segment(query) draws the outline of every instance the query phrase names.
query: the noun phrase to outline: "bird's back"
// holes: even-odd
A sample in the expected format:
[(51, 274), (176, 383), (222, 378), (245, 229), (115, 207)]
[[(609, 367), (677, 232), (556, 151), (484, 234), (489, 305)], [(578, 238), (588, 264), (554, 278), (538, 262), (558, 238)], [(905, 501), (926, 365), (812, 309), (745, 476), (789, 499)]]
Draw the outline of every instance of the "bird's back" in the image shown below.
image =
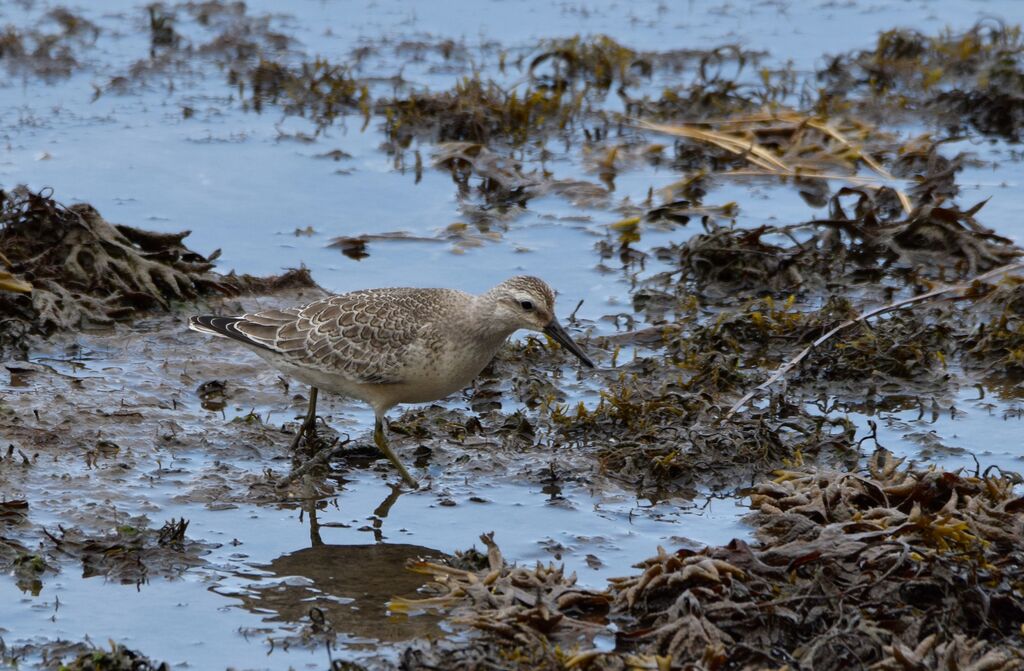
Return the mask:
[(301, 306), (250, 313), (239, 317), (197, 316), (190, 319), (190, 327), (195, 330), (232, 338), (254, 349), (269, 361), (340, 377), (357, 384), (397, 384), (444, 340), (445, 325), (459, 318), (461, 313), (471, 309), (474, 297), (462, 292), (446, 289), (389, 288), (362, 290), (329, 297)]

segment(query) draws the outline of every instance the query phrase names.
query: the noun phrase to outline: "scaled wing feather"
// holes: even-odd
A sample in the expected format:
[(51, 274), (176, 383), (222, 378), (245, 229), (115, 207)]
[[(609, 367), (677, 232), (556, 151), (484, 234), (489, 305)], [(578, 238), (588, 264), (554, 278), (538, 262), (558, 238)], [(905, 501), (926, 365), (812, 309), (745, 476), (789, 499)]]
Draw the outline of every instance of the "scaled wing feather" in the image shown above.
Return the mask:
[(412, 300), (412, 296), (392, 291), (388, 296), (371, 291), (350, 293), (321, 300), (302, 307), (245, 314), (234, 328), (256, 344), (280, 352), (292, 364), (342, 375), (358, 383), (391, 384), (401, 382), (400, 371), (406, 347), (415, 340), (424, 323), (418, 314), (424, 306)]

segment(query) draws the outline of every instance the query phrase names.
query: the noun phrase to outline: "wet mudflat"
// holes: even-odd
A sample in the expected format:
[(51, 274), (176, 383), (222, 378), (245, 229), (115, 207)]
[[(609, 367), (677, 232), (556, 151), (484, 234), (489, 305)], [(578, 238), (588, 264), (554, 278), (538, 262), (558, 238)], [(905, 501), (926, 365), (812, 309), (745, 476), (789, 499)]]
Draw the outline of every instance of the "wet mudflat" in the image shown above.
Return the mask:
[[(564, 477), (572, 458), (535, 447), (524, 454), (503, 447), (500, 437), (429, 440), (396, 434), (425, 417), (442, 415), (442, 408), (415, 412), (392, 423), (396, 447), (429, 473), (430, 487), (422, 492), (403, 491), (385, 462), (373, 453), (364, 428), (373, 415), (357, 404), (323, 398), (320, 412), (328, 424), (353, 431), (352, 453), (330, 478), (280, 491), (274, 486), (290, 472), (289, 434), (281, 428), (303, 412), (305, 391), (289, 388), (253, 354), (240, 356), (227, 342), (213, 341), (202, 359), (192, 356), (193, 337), (178, 316), (135, 320), (113, 332), (55, 341), (50, 355), (6, 365), (15, 383), (5, 397), (5, 437), (19, 449), (4, 460), (4, 491), (19, 492), (20, 501), (5, 506), (5, 556), (13, 570), (3, 608), (6, 630), (79, 640), (101, 626), (120, 642), (172, 660), (188, 644), (187, 658), (202, 666), (227, 666), (248, 658), (262, 664), (269, 650), (283, 656), (289, 637), (304, 634), (312, 607), (324, 610), (344, 645), (377, 653), (376, 639), (394, 642), (443, 632), (435, 617), (388, 616), (385, 605), (394, 595), (413, 599), (424, 580), (405, 570), (406, 559), (437, 559), (477, 543), (480, 519), (500, 520), (501, 534), (524, 561), (564, 559), (593, 585), (623, 572), (654, 542), (689, 543), (674, 520), (693, 516), (684, 533), (723, 542), (742, 533), (731, 502), (700, 499), (651, 502), (625, 491)], [(138, 614), (126, 620), (120, 608), (98, 615), (96, 599), (121, 598)], [(295, 664), (296, 656), (320, 663), (326, 654), (318, 638), (310, 651), (290, 650), (281, 665)], [(164, 538), (164, 520), (189, 520), (180, 538)], [(272, 298), (283, 303), (300, 302), (310, 292), (292, 292)], [(496, 418), (485, 426), (498, 434), (506, 419)], [(421, 445), (431, 448), (428, 455), (415, 456)], [(251, 299), (232, 308), (256, 307)], [(147, 587), (159, 583), (159, 595)]]
[[(0, 473), (0, 619), (4, 663), (58, 667), (326, 668), (346, 664), (416, 668), (725, 668), (730, 667), (1021, 668), (1021, 506), (1019, 434), (1022, 356), (1019, 199), (1024, 47), (1010, 6), (961, 7), (935, 1), (890, 16), (867, 7), (791, 3), (754, 8), (493, 5), (486, 19), (376, 4), (357, 18), (330, 3), (288, 9), (214, 2), (85, 9), (22, 1), (0, 13), (6, 150), (0, 168), (0, 344), (5, 352)], [(371, 446), (372, 414), (357, 403), (322, 397), (323, 437), (346, 447), (323, 467), (290, 476), (308, 455), (286, 450), (308, 392), (244, 352), (186, 331), (188, 313), (273, 307), (368, 285), (458, 286), (475, 292), (522, 271), (541, 275), (559, 290), (562, 318), (600, 365), (584, 375), (554, 343), (528, 336), (510, 343), (471, 388), (442, 403), (392, 412), (393, 444), (427, 486), (409, 493)], [(794, 15), (808, 39), (790, 40)]]

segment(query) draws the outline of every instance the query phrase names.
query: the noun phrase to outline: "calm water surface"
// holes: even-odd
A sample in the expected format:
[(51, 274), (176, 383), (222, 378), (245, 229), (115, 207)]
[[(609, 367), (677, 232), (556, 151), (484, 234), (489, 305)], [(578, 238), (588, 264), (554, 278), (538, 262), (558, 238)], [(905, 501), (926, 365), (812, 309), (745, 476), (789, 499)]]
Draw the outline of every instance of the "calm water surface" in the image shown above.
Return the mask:
[[(580, 317), (596, 320), (630, 301), (623, 277), (599, 272), (594, 246), (616, 219), (615, 204), (638, 202), (677, 178), (671, 170), (644, 166), (618, 175), (611, 206), (579, 207), (557, 196), (544, 196), (475, 244), (460, 242), (370, 242), (369, 257), (357, 262), (327, 246), (333, 237), (399, 232), (431, 238), (468, 216), (448, 173), (430, 167), (431, 146), (420, 147), (426, 166), (419, 182), (381, 150), (380, 120), (353, 116), (317, 135), (314, 126), (270, 107), (261, 114), (244, 112), (219, 69), (198, 59), (191, 73), (153, 78), (138, 91), (94, 97), (95, 89), (148, 53), (150, 37), (143, 3), (112, 0), (68, 5), (104, 29), (83, 71), (50, 84), (19, 76), (0, 78), (0, 186), (52, 187), (61, 202), (88, 201), (111, 221), (164, 231), (191, 230), (190, 245), (204, 254), (223, 248), (219, 268), (263, 275), (306, 265), (320, 284), (335, 293), (374, 285), (452, 286), (479, 292), (515, 273), (540, 274), (560, 291), (563, 313), (583, 299)], [(722, 542), (749, 533), (738, 520), (744, 509), (736, 500), (650, 502), (625, 493), (591, 492), (569, 484), (564, 492), (507, 482), (448, 487), (456, 506), (438, 506), (436, 497), (415, 492), (387, 503), (393, 490), (375, 475), (356, 473), (340, 495), (316, 513), (317, 528), (301, 508), (238, 507), (216, 511), (176, 501), (174, 488), (155, 486), (148, 494), (152, 519), (189, 518), (189, 536), (221, 544), (209, 557), (210, 566), (175, 581), (153, 580), (137, 588), (77, 576), (72, 567), (47, 580), (40, 595), (23, 594), (10, 579), (0, 579), (0, 633), (8, 643), (48, 639), (114, 639), (155, 658), (196, 668), (325, 668), (326, 649), (271, 650), (266, 638), (292, 629), (305, 612), (294, 604), (317, 603), (344, 621), (343, 656), (381, 655), (372, 639), (397, 640), (433, 631), (436, 621), (386, 617), (382, 603), (401, 585), (402, 563), (416, 551), (446, 553), (472, 546), (481, 532), (494, 529), (507, 558), (522, 562), (561, 560), (587, 585), (598, 586), (663, 545)], [(495, 63), (493, 42), (512, 50), (535, 45), (538, 39), (603, 33), (637, 49), (708, 48), (730, 43), (768, 52), (768, 62), (809, 71), (830, 54), (871, 46), (878, 30), (910, 25), (926, 33), (969, 27), (981, 17), (1021, 18), (1018, 1), (808, 2), (524, 2), (488, 0), (428, 3), (255, 0), (247, 3), (250, 14), (271, 13), (273, 27), (298, 39), (295, 52), (344, 62), (359, 45), (452, 39), (467, 46), (473, 62), (496, 78)], [(957, 398), (958, 413), (942, 407), (923, 419), (917, 410), (887, 416), (878, 439), (887, 447), (914, 458), (973, 468), (974, 460), (1021, 469), (1015, 403), (964, 389)], [(1021, 241), (1021, 165), (1003, 144), (963, 142), (947, 151), (969, 150), (999, 165), (969, 168), (961, 177), (964, 203), (991, 197), (983, 222)], [(707, 204), (739, 202), (742, 226), (771, 221), (803, 221), (817, 214), (788, 188), (724, 182), (708, 195)], [(399, 68), (411, 85), (446, 89), (464, 72), (430, 59), (414, 63), (386, 48), (362, 65), (361, 76), (391, 77)], [(0, 24), (25, 25), (59, 4), (0, 2)], [(560, 178), (596, 180), (576, 151), (556, 155), (548, 167)], [(128, 377), (147, 371), (114, 352), (89, 363), (97, 372), (116, 365)], [(345, 406), (346, 431), (367, 430), (373, 418), (362, 408)], [(646, 235), (642, 244), (652, 246), (694, 234), (693, 228)], [(331, 582), (357, 566), (373, 589)], [(338, 148), (350, 156), (338, 162), (317, 156)], [(199, 40), (202, 28), (183, 22), (178, 29)], [(382, 541), (396, 546), (386, 557), (373, 547)]]

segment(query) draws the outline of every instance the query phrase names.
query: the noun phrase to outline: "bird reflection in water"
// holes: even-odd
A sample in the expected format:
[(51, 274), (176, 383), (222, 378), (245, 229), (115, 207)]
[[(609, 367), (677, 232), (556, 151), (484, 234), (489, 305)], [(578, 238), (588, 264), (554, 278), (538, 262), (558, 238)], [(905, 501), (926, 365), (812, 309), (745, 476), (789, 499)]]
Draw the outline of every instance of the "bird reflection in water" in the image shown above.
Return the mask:
[(399, 485), (394, 485), (386, 499), (374, 510), (372, 531), (377, 542), (372, 544), (336, 545), (323, 543), (321, 529), (335, 524), (318, 522), (318, 509), (327, 502), (311, 500), (304, 504), (303, 516), (309, 522), (310, 547), (284, 554), (267, 564), (253, 566), (270, 574), (257, 583), (250, 583), (242, 592), (228, 595), (240, 599), (244, 608), (262, 616), (266, 623), (314, 624), (319, 630), (329, 630), (358, 646), (356, 639), (391, 642), (444, 635), (438, 626), (440, 618), (430, 613), (411, 615), (389, 614), (386, 604), (394, 597), (423, 598), (417, 591), (426, 583), (425, 576), (406, 570), (408, 560), (425, 559), (435, 561), (446, 556), (442, 552), (418, 545), (382, 543), (382, 523), (402, 492)]

